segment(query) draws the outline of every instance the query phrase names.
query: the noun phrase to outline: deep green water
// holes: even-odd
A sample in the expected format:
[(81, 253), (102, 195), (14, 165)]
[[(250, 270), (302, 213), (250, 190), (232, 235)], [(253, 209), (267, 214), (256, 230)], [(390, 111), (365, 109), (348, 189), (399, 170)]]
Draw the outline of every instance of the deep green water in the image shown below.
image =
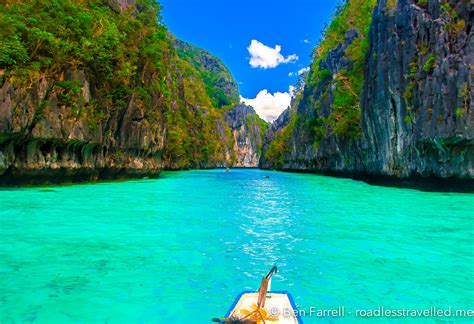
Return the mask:
[[(256, 170), (166, 172), (161, 179), (40, 188), (0, 190), (0, 322), (62, 323), (66, 322), (159, 323), (209, 323), (211, 317), (223, 315), (237, 294), (244, 289), (257, 288), (261, 276), (275, 263), (281, 270), (274, 280), (273, 289), (289, 289), (300, 308), (334, 308), (343, 304), (347, 311), (377, 307), (422, 309), (428, 307), (474, 308), (474, 194), (437, 193), (373, 186), (357, 181), (312, 175), (281, 173)], [(324, 318), (323, 322), (368, 322), (348, 315), (342, 319)], [(468, 318), (445, 319), (424, 319), (417, 322), (470, 322)], [(314, 322), (317, 318), (306, 318), (305, 322)]]

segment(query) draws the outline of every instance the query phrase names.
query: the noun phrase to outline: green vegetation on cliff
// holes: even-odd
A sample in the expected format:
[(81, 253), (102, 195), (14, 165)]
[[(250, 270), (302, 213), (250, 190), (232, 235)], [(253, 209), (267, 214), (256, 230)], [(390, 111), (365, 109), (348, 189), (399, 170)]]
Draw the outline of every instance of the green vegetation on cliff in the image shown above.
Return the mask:
[[(266, 159), (278, 167), (283, 166), (285, 154), (289, 153), (292, 137), (296, 128), (308, 133), (313, 139), (313, 147), (317, 149), (323, 140), (332, 135), (349, 142), (360, 138), (361, 133), (360, 126), (361, 111), (359, 104), (364, 78), (364, 64), (369, 44), (368, 33), (376, 0), (354, 0), (340, 3), (331, 21), (322, 33), (324, 37), (313, 53), (313, 60), (309, 72), (300, 83), (293, 105), (293, 109), (288, 124), (276, 133), (275, 137), (265, 154)], [(304, 120), (294, 111), (299, 105), (310, 105), (314, 112)], [(342, 68), (331, 66), (331, 56), (346, 56), (348, 63)], [(346, 46), (344, 52), (339, 54), (342, 46)]]
[[(359, 101), (363, 83), (364, 72), (363, 70), (366, 53), (369, 45), (368, 34), (374, 8), (377, 0), (353, 0), (339, 6), (334, 17), (324, 33), (324, 38), (314, 52), (314, 57), (308, 82), (310, 87), (316, 88), (327, 85), (320, 97), (332, 96), (332, 110), (329, 115), (319, 119), (318, 123), (325, 124), (324, 128), (319, 127), (314, 131), (316, 135), (315, 142), (321, 140), (321, 135), (326, 136), (331, 130), (336, 136), (350, 140), (360, 138), (360, 110)], [(347, 47), (344, 54), (350, 62), (349, 68), (336, 71), (330, 71), (321, 67), (323, 62), (327, 60), (329, 52), (345, 42), (348, 33), (355, 30), (355, 36)]]
[[(245, 125), (246, 123), (246, 129), (252, 129), (254, 124), (258, 130), (258, 132), (251, 131), (250, 136), (250, 137), (254, 142), (261, 143), (264, 141), (264, 135), (268, 128), (269, 124), (264, 120), (256, 113), (254, 114), (248, 114), (246, 117)], [(262, 144), (258, 144), (257, 147), (257, 152), (261, 152), (262, 148)]]
[(166, 113), (166, 122), (168, 126), (167, 137), (167, 145), (164, 158), (171, 163), (168, 167), (174, 168), (207, 167), (221, 164), (226, 160), (227, 140), (230, 136), (229, 131), (225, 126), (221, 112), (212, 105), (211, 99), (207, 93), (205, 84), (196, 70), (186, 61), (177, 58), (177, 79), (181, 80), (180, 96), (175, 99), (175, 108)]
[[(237, 85), (229, 71), (221, 61), (207, 52), (175, 39), (160, 21), (160, 5), (152, 0), (125, 1), (121, 0), (34, 0), (30, 1), (4, 0), (0, 9), (0, 87), (7, 82), (15, 89), (26, 93), (46, 79), (48, 85), (45, 100), (36, 106), (26, 128), (13, 127), (28, 137), (32, 137), (31, 131), (46, 118), (44, 111), (50, 98), (57, 98), (59, 105), (65, 108), (73, 123), (78, 123), (85, 134), (93, 134), (97, 131), (103, 132), (97, 138), (116, 137), (118, 132), (114, 129), (128, 112), (138, 117), (129, 117), (143, 129), (156, 129), (155, 135), (164, 128), (164, 145), (160, 144), (161, 139), (154, 137), (151, 144), (161, 148), (157, 158), (162, 157), (163, 166), (173, 168), (206, 167), (224, 164), (231, 148), (230, 141), (230, 131), (223, 121), (222, 109), (238, 103), (239, 98)], [(134, 148), (114, 147), (117, 140), (113, 139), (108, 143), (96, 143), (109, 146), (107, 150), (116, 151), (115, 157), (123, 155), (123, 150), (129, 150), (132, 155), (145, 148), (133, 144)], [(141, 146), (151, 140), (143, 131), (137, 131), (135, 141)], [(86, 141), (94, 141), (97, 136), (92, 135)], [(66, 134), (71, 130), (62, 130)]]
[(185, 42), (175, 39), (174, 44), (177, 50), (178, 56), (192, 65), (199, 74), (205, 85), (206, 92), (211, 99), (214, 106), (218, 107), (234, 105), (239, 103), (239, 96), (238, 87), (230, 72), (221, 60), (202, 49), (197, 48)]
[[(19, 1), (9, 0), (0, 9), (1, 18), (0, 23), (0, 68), (6, 69), (5, 76), (19, 86), (30, 83), (40, 73), (53, 77), (67, 69), (76, 68), (85, 70), (93, 81), (106, 83), (113, 90), (116, 99), (128, 92), (141, 81), (138, 71), (143, 68), (144, 63), (152, 65), (155, 71), (165, 77), (169, 72), (167, 68), (171, 54), (171, 42), (166, 36), (166, 28), (156, 21), (160, 6), (151, 0), (139, 0), (142, 10), (138, 11), (131, 6), (121, 14), (117, 14), (100, 0), (90, 1), (53, 0)], [(157, 80), (152, 89), (167, 94), (163, 82)]]
[(264, 158), (268, 161), (272, 161), (272, 163), (275, 167), (280, 168), (284, 165), (285, 159), (285, 154), (289, 153), (291, 149), (291, 138), (296, 127), (300, 119), (294, 109), (290, 113), (289, 120), (288, 124), (280, 131), (276, 133), (274, 138), (271, 142), (269, 146), (264, 153)]
[[(51, 80), (54, 86), (49, 90), (63, 99), (59, 103), (77, 111), (77, 117), (86, 120), (91, 128), (107, 123), (107, 119), (116, 111), (124, 111), (132, 97), (144, 110), (147, 123), (153, 124), (161, 119), (161, 112), (156, 106), (169, 106), (172, 90), (168, 81), (172, 72), (169, 67), (173, 58), (172, 42), (166, 37), (167, 29), (157, 21), (160, 5), (151, 0), (139, 0), (140, 11), (134, 6), (130, 6), (119, 13), (99, 0), (80, 1), (62, 0), (43, 0), (27, 1), (9, 0), (0, 9), (0, 70), (3, 75), (2, 83), (8, 81), (17, 89), (27, 90), (41, 79)], [(83, 71), (93, 91), (93, 98), (84, 98), (80, 84), (75, 80), (65, 80), (65, 74), (71, 71)], [(36, 113), (30, 128), (35, 127), (34, 123), (41, 120), (40, 115)]]

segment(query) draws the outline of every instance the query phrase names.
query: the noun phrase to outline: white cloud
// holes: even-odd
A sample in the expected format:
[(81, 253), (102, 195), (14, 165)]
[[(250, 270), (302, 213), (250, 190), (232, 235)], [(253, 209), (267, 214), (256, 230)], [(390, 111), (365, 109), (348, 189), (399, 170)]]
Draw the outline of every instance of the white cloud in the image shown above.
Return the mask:
[(308, 67), (304, 68), (303, 68), (298, 71), (298, 75), (301, 75), (309, 71), (311, 69)]
[(293, 72), (289, 72), (288, 76), (291, 77), (296, 73)]
[(256, 98), (250, 99), (245, 98), (241, 97), (241, 101), (247, 105), (252, 106), (260, 117), (269, 122), (274, 121), (284, 110), (290, 106), (292, 95), (293, 95), (294, 87), (291, 85), (288, 92), (276, 92), (273, 94), (269, 93), (266, 89), (262, 90), (257, 94)]
[(289, 88), (289, 93), (291, 97), (294, 97), (296, 88), (292, 85), (290, 85)]
[(254, 68), (260, 67), (265, 69), (270, 68), (274, 68), (280, 64), (294, 62), (300, 58), (295, 54), (290, 55), (285, 58), (281, 53), (281, 46), (276, 44), (275, 48), (271, 48), (256, 40), (252, 40), (248, 48), (247, 48), (251, 56), (249, 64)]
[(311, 43), (308, 39), (305, 39), (304, 38), (303, 43), (307, 44), (311, 44)]

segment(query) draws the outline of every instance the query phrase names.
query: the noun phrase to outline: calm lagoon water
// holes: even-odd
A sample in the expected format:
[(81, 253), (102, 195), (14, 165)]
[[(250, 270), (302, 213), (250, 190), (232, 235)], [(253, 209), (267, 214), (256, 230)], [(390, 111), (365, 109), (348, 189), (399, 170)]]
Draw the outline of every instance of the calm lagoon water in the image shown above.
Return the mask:
[[(161, 179), (66, 186), (0, 190), (0, 322), (75, 323), (210, 323), (210, 318), (223, 315), (240, 290), (258, 288), (260, 278), (274, 263), (281, 269), (273, 282), (273, 289), (290, 291), (301, 309), (345, 306), (346, 312), (383, 306), (387, 308), (474, 308), (474, 194), (432, 193), (413, 190), (372, 186), (358, 181), (313, 175), (283, 173), (256, 170), (165, 172)], [(423, 318), (416, 322), (469, 323), (469, 319)], [(351, 316), (343, 318), (324, 318), (321, 322), (368, 322)], [(316, 322), (316, 318), (307, 318), (305, 322)], [(374, 322), (389, 322), (377, 318)]]

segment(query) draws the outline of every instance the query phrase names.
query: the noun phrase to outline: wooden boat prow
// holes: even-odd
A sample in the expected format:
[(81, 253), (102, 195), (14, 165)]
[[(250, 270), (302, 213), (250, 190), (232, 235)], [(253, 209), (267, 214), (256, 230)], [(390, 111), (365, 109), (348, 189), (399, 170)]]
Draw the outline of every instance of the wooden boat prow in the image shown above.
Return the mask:
[[(265, 306), (263, 308), (268, 316), (268, 323), (275, 323), (290, 324), (303, 323), (299, 315), (298, 310), (290, 293), (286, 291), (271, 291), (267, 293)], [(254, 291), (244, 291), (238, 295), (225, 316), (227, 318), (242, 318), (249, 314), (249, 311), (255, 310), (259, 293)]]
[(214, 318), (213, 321), (223, 323), (284, 323), (286, 324), (303, 323), (295, 303), (290, 293), (286, 291), (271, 291), (271, 283), (272, 275), (278, 271), (275, 265), (262, 280), (258, 291), (244, 291), (239, 294), (223, 318)]

